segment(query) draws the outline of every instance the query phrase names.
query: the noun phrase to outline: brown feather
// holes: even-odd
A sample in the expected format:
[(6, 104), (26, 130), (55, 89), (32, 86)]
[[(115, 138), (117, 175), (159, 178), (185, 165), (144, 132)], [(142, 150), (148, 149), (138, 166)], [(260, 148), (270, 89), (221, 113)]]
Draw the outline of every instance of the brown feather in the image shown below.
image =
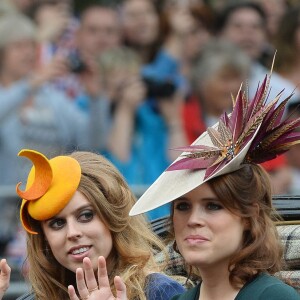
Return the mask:
[(278, 116), (285, 108), (285, 106), (287, 102), (290, 99), (288, 98), (286, 99), (281, 103), (280, 104), (272, 116), (271, 121), (270, 119), (269, 124), (266, 130), (267, 131), (271, 130), (272, 129), (273, 129), (274, 124)]
[(218, 131), (220, 134), (222, 142), (222, 145), (226, 144), (228, 140), (232, 140), (232, 135), (229, 129), (225, 126), (224, 122), (220, 120), (219, 123), (218, 127)]
[(292, 129), (295, 124), (300, 121), (297, 119), (296, 119), (282, 126), (280, 126), (275, 130), (271, 134), (261, 141), (261, 145), (265, 148), (272, 143), (277, 139), (287, 132), (291, 129)]
[(217, 148), (222, 148), (223, 146), (222, 139), (219, 132), (213, 128), (212, 127), (208, 127), (210, 128), (207, 128), (207, 131), (212, 142)]

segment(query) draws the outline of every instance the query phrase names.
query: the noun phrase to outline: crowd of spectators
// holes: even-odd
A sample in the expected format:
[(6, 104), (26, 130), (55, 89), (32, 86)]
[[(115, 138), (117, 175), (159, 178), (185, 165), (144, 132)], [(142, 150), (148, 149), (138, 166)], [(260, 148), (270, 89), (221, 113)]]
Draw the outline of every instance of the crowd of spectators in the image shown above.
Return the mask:
[[(300, 55), (300, 8), (296, 1), (280, 0), (224, 1), (158, 0), (81, 1), (79, 11), (75, 0), (0, 0), (0, 186), (11, 186), (24, 179), (30, 165), (17, 158), (18, 151), (23, 148), (36, 149), (50, 157), (76, 149), (102, 153), (116, 165), (130, 185), (146, 186), (151, 184), (179, 154), (171, 149), (189, 144), (217, 120), (223, 111), (231, 110), (232, 102), (242, 83), (250, 98), (254, 96), (258, 85), (270, 71), (274, 55), (277, 51), (271, 82), (272, 89), (268, 97), (269, 102), (282, 91), (282, 99), (293, 93), (287, 116), (292, 117), (300, 112)], [(274, 182), (274, 194), (300, 194), (300, 178), (299, 147), (295, 146), (289, 153), (265, 165)], [(149, 220), (168, 214), (168, 206), (149, 212)]]

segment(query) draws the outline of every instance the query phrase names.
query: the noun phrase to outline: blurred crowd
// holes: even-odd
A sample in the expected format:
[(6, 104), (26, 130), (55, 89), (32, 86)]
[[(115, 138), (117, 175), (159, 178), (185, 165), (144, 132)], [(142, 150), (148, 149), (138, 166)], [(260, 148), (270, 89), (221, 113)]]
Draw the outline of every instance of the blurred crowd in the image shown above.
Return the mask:
[[(50, 157), (76, 149), (102, 153), (115, 164), (130, 185), (150, 185), (178, 155), (174, 148), (192, 143), (209, 126), (214, 125), (223, 111), (231, 111), (233, 100), (244, 81), (243, 86), (250, 98), (254, 96), (258, 85), (271, 70), (273, 58), (276, 52), (268, 101), (272, 101), (280, 92), (282, 100), (291, 95), (290, 103), (285, 114), (291, 118), (300, 114), (300, 7), (298, 1), (278, 0), (227, 1), (199, 0), (153, 0), (81, 1), (80, 10), (76, 10), (76, 0), (0, 0), (0, 185), (8, 186), (24, 180), (31, 165), (29, 161), (17, 157), (18, 151), (23, 148), (36, 149)], [(264, 165), (270, 174), (274, 184), (274, 194), (300, 194), (300, 146), (296, 145), (288, 153)], [(149, 213), (150, 219), (166, 215), (169, 207), (164, 207)]]

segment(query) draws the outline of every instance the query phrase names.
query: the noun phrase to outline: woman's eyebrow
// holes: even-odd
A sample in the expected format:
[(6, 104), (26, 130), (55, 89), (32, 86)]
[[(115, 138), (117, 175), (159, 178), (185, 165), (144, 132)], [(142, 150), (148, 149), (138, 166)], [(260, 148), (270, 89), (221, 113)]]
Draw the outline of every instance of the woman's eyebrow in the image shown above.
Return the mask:
[(201, 200), (206, 201), (216, 201), (220, 202), (219, 198), (213, 196), (211, 197), (201, 198)]
[[(75, 214), (84, 209), (88, 208), (92, 208), (92, 205), (90, 204), (87, 204), (83, 205), (79, 207), (78, 208), (71, 212), (71, 214)], [(58, 215), (60, 214), (56, 215), (51, 218), (46, 220), (47, 221), (49, 221), (53, 219), (60, 218), (64, 218), (64, 216), (62, 215)]]
[(183, 196), (180, 197), (175, 199), (174, 201), (188, 200), (188, 198)]
[(92, 205), (90, 204), (87, 204), (83, 205), (76, 209), (75, 212), (78, 211), (79, 211), (86, 208), (92, 208)]

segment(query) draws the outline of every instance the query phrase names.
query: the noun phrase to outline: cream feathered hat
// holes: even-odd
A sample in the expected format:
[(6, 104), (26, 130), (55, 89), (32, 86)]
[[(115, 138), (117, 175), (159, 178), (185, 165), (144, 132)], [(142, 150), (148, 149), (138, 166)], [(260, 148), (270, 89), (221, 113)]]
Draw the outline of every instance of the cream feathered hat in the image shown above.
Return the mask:
[(233, 110), (230, 115), (224, 114), (220, 117), (219, 122), (205, 132), (189, 146), (175, 149), (183, 152), (160, 176), (143, 194), (130, 211), (131, 216), (143, 213), (168, 203), (185, 194), (212, 178), (238, 170), (244, 163), (261, 163), (272, 159), (288, 150), (291, 146), (300, 142), (300, 133), (295, 130), (300, 124), (300, 118), (295, 119), (289, 118), (282, 121), (286, 104), (292, 95), (280, 102), (283, 90), (273, 101), (267, 102), (267, 95), (271, 76), (267, 75), (262, 83), (258, 88), (255, 96), (250, 102), (245, 92), (241, 88), (233, 102)]

